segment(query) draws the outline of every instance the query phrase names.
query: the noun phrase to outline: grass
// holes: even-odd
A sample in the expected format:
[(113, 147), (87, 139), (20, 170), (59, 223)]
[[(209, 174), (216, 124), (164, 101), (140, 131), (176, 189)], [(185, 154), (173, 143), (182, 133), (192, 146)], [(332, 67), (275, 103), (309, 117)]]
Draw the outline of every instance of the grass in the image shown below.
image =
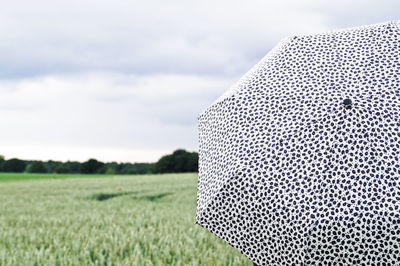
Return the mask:
[(54, 174), (42, 173), (44, 174), (38, 173), (0, 173), (0, 182), (5, 181), (15, 181), (22, 180), (43, 179), (57, 179), (76, 178), (80, 178), (84, 177), (87, 178), (91, 178), (96, 177), (94, 178), (108, 177), (110, 177), (102, 174), (87, 174), (83, 175), (75, 174)]
[(197, 174), (177, 174), (138, 176), (90, 177), (70, 178), (66, 175), (58, 175), (54, 178), (40, 175), (13, 174), (15, 179), (9, 174), (1, 174), (0, 179), (8, 182), (0, 182), (0, 265), (183, 265), (251, 265), (250, 261), (227, 244), (199, 226), (194, 224), (195, 215)]

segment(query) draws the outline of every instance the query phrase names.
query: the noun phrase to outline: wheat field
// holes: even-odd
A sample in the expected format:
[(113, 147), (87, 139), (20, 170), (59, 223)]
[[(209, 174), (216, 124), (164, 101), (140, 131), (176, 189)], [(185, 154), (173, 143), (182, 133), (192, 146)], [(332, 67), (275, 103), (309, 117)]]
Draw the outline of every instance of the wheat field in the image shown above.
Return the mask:
[(0, 182), (0, 265), (252, 265), (250, 261), (233, 248), (193, 222), (195, 218), (197, 174), (169, 174), (165, 175), (62, 178), (38, 178), (14, 181), (8, 176), (7, 181)]

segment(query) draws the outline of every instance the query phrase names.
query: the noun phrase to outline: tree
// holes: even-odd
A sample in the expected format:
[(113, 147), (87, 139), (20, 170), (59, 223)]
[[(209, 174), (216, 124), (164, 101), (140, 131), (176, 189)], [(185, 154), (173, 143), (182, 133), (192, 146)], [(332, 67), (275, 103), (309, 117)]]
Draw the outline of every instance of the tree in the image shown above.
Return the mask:
[(157, 173), (167, 173), (174, 172), (174, 167), (173, 156), (171, 155), (166, 155), (162, 157), (161, 157), (155, 166), (155, 169)]
[(26, 168), (26, 172), (33, 173), (47, 173), (48, 170), (47, 169), (42, 161), (34, 161), (30, 163), (29, 163)]
[(69, 167), (65, 164), (61, 164), (57, 166), (54, 170), (55, 173), (70, 173), (71, 171)]
[(61, 165), (64, 164), (60, 161), (56, 161), (50, 160), (46, 162), (45, 161), (45, 165), (49, 173), (55, 173), (55, 169)]
[(199, 157), (197, 152), (191, 152), (188, 156), (187, 162), (186, 164), (186, 168), (187, 172), (198, 172), (198, 161)]
[(110, 167), (105, 164), (97, 170), (96, 173), (103, 174), (114, 174), (114, 172), (113, 168)]
[(92, 173), (97, 173), (104, 165), (104, 163), (96, 160), (97, 159), (89, 159), (89, 160), (81, 164), (80, 168), (80, 172), (83, 173), (89, 174)]
[(154, 163), (136, 163), (132, 164), (130, 163), (126, 163), (120, 172), (123, 174), (145, 174), (154, 173)]
[(26, 165), (25, 161), (16, 158), (12, 158), (4, 162), (3, 169), (4, 172), (24, 172), (26, 167)]
[(70, 169), (70, 173), (80, 173), (80, 169), (81, 163), (76, 161), (66, 161), (68, 162), (64, 163), (64, 166), (68, 167)]
[(5, 161), (5, 157), (2, 155), (0, 155), (0, 172), (4, 171), (3, 170), (4, 165)]
[(155, 165), (155, 171), (158, 173), (187, 172), (194, 172), (198, 170), (198, 153), (194, 152), (188, 152), (182, 149), (177, 149), (172, 154), (161, 157), (159, 161)]

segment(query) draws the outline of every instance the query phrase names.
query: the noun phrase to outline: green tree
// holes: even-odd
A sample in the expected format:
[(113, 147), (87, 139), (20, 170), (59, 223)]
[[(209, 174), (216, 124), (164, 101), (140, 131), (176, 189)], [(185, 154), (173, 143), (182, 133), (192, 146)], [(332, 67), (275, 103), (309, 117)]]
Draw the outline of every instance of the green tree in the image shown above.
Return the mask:
[(177, 149), (172, 154), (161, 157), (155, 165), (155, 172), (160, 173), (185, 172), (194, 172), (198, 170), (198, 153), (194, 152), (188, 152), (182, 149)]
[(154, 163), (121, 163), (115, 167), (116, 173), (123, 174), (149, 174), (154, 173)]
[(173, 156), (171, 155), (165, 155), (159, 159), (155, 166), (155, 169), (157, 173), (167, 173), (174, 172), (174, 167)]
[(45, 165), (49, 173), (55, 173), (55, 169), (59, 166), (63, 164), (61, 161), (56, 161), (50, 160), (46, 162), (45, 161)]
[(70, 173), (80, 173), (80, 169), (81, 163), (76, 161), (67, 161), (67, 162), (63, 164), (70, 169)]
[(42, 161), (34, 161), (30, 163), (29, 163), (26, 168), (26, 172), (33, 173), (47, 173), (48, 170), (47, 169), (45, 165)]
[(197, 172), (198, 170), (198, 161), (199, 157), (197, 152), (191, 152), (188, 156), (186, 164), (186, 171), (189, 172)]
[(108, 166), (105, 164), (97, 170), (96, 173), (103, 174), (114, 174), (114, 172), (113, 168)]
[(96, 173), (104, 166), (104, 163), (96, 160), (97, 159), (89, 159), (89, 160), (81, 164), (80, 168), (80, 172), (83, 173), (87, 174)]
[(26, 167), (26, 165), (25, 161), (16, 158), (12, 158), (12, 159), (7, 160), (4, 162), (3, 169), (4, 172), (24, 172)]
[(4, 165), (5, 161), (5, 157), (2, 155), (0, 155), (0, 172), (4, 171), (3, 170)]
[(71, 171), (69, 167), (67, 167), (69, 166), (65, 164), (61, 164), (57, 166), (54, 171), (56, 173), (70, 173)]

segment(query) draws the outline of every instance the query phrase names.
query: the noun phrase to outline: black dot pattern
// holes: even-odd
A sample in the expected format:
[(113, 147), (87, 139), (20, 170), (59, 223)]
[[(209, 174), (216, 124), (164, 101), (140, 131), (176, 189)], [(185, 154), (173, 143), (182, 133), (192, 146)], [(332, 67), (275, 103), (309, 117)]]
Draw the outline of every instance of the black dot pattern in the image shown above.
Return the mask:
[(400, 130), (400, 30), (396, 21), (320, 34), (291, 37), (282, 41), (237, 83), (199, 116), (199, 174), (196, 222), (230, 244), (257, 264), (264, 265), (395, 265), (400, 263)]

